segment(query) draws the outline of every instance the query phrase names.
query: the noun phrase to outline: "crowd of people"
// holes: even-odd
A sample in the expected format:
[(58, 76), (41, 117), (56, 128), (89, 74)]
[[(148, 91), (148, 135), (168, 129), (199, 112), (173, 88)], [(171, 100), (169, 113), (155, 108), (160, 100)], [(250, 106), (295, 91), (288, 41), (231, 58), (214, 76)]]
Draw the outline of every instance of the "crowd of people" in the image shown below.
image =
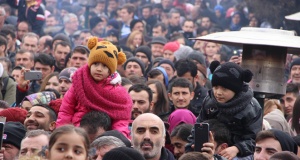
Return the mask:
[[(286, 63), (286, 94), (279, 99), (265, 99), (263, 106), (256, 99), (249, 83), (253, 78), (253, 73), (248, 69), (241, 67), (242, 59), (242, 48), (211, 42), (189, 39), (217, 32), (229, 31), (238, 31), (243, 27), (270, 27), (267, 21), (260, 20), (255, 13), (248, 9), (245, 1), (239, 0), (94, 0), (95, 5), (88, 10), (77, 0), (7, 0), (0, 2), (0, 115), (6, 118), (4, 127), (2, 147), (0, 151), (0, 160), (16, 160), (42, 159), (55, 160), (66, 159), (87, 160), (91, 159), (102, 160), (224, 160), (296, 160), (300, 159), (300, 95), (300, 59), (297, 55), (287, 54)], [(209, 126), (207, 131), (200, 135), (194, 125), (199, 123)], [(200, 145), (198, 140), (207, 136), (208, 140)]]

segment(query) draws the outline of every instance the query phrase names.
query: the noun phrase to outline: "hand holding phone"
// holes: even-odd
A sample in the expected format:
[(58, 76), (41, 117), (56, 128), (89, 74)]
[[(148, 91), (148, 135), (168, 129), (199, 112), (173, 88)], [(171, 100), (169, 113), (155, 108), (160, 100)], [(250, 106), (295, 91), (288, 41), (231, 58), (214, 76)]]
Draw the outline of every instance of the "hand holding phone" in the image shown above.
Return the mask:
[(207, 123), (196, 123), (194, 126), (194, 138), (195, 136), (194, 150), (198, 152), (201, 152), (201, 148), (203, 147), (203, 144), (209, 142), (209, 124)]
[(24, 75), (24, 79), (27, 80), (41, 80), (42, 79), (42, 75), (41, 71), (28, 71), (30, 72), (25, 72)]

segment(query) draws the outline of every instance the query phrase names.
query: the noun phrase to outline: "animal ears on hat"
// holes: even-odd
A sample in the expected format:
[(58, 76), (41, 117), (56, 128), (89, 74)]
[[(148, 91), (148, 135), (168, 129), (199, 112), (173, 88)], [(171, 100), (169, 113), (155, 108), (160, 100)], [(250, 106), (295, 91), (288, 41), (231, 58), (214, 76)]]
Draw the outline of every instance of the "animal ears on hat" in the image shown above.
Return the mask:
[(125, 53), (121, 52), (118, 52), (118, 58), (117, 56), (118, 64), (119, 65), (123, 65), (126, 61), (127, 59)]
[(247, 70), (243, 70), (242, 75), (242, 77), (243, 81), (248, 83), (252, 80), (253, 74), (250, 70), (246, 69)]
[(90, 50), (96, 46), (97, 46), (98, 38), (96, 37), (90, 37), (88, 40), (87, 45)]
[(218, 61), (212, 61), (209, 67), (209, 68), (212, 74), (214, 72), (218, 66), (220, 66), (220, 62)]

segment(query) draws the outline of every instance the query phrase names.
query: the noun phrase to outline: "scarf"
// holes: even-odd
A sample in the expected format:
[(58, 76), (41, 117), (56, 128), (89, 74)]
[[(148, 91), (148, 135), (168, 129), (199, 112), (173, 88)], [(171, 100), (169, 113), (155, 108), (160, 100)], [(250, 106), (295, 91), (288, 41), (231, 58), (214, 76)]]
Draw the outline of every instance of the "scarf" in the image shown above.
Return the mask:
[(76, 71), (72, 78), (75, 96), (77, 101), (82, 105), (87, 108), (91, 110), (96, 110), (104, 112), (108, 114), (112, 120), (130, 120), (131, 116), (132, 101), (130, 97), (125, 88), (119, 85), (120, 84), (115, 85), (111, 85), (110, 82), (111, 78), (109, 77), (99, 82), (96, 82), (91, 75), (87, 64)]

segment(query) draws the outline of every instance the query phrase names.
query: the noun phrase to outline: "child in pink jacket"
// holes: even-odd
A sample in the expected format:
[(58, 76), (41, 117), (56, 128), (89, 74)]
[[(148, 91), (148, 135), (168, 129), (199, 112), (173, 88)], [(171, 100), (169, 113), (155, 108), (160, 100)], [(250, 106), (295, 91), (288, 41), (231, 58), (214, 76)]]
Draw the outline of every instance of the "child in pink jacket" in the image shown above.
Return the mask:
[(131, 117), (132, 100), (124, 87), (119, 84), (110, 84), (117, 76), (116, 69), (118, 64), (121, 65), (126, 61), (126, 57), (124, 53), (118, 51), (116, 47), (111, 43), (107, 41), (102, 41), (98, 42), (98, 38), (93, 37), (88, 40), (88, 47), (90, 50), (90, 54), (88, 60), (88, 65), (83, 66), (75, 72), (72, 78), (72, 85), (64, 97), (58, 114), (57, 127), (62, 125), (71, 123), (78, 126), (83, 115), (92, 110), (102, 111), (108, 114), (112, 121), (112, 129), (117, 130), (124, 134), (125, 136), (129, 137), (128, 123)]

